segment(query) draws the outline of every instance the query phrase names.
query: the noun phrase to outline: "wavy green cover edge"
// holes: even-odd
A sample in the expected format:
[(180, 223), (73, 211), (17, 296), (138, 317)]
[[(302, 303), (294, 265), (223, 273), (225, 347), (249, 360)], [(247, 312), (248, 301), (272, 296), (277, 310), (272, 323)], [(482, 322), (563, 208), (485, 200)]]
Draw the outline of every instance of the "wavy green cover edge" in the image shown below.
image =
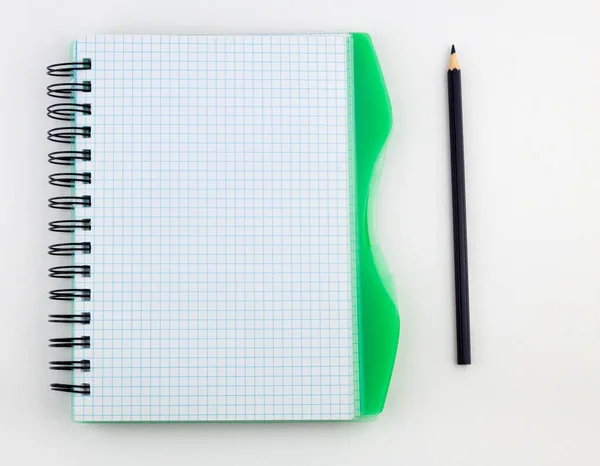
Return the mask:
[(353, 50), (355, 175), (357, 253), (357, 291), (359, 367), (360, 418), (369, 418), (382, 413), (390, 382), (399, 341), (400, 323), (396, 303), (395, 283), (387, 267), (374, 233), (374, 212), (376, 195), (385, 147), (392, 127), (392, 111), (388, 93), (371, 38), (367, 33), (352, 33)]

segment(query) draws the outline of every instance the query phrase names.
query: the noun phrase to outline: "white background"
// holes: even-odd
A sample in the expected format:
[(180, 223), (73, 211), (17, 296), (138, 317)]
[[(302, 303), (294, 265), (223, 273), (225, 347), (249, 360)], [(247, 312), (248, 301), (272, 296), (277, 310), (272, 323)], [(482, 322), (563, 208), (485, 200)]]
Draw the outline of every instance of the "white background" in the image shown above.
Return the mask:
[[(0, 156), (2, 160), (0, 252), (0, 363), (0, 460), (3, 464), (88, 465), (160, 465), (164, 464), (287, 465), (597, 465), (600, 461), (597, 443), (600, 432), (600, 57), (599, 5), (596, 1), (510, 0), (503, 2), (460, 1), (306, 0), (301, 2), (224, 0), (220, 2), (145, 0), (87, 2), (5, 1), (0, 19), (2, 70), (0, 74)], [(82, 33), (188, 33), (366, 31), (372, 34), (390, 90), (396, 124), (380, 189), (377, 230), (392, 270), (397, 276), (402, 327), (397, 363), (384, 414), (373, 423), (322, 424), (206, 425), (77, 425), (69, 420), (69, 397), (49, 392), (47, 337), (60, 331), (46, 322), (47, 313), (58, 310), (46, 298), (51, 285), (45, 269), (56, 263), (45, 252), (52, 239), (46, 224), (53, 217), (45, 202), (53, 191), (47, 182), (46, 154), (53, 146), (44, 139), (51, 122), (45, 117), (45, 65), (67, 58), (67, 43)], [(456, 43), (463, 68), (474, 365), (463, 369), (454, 365), (453, 293), (445, 70), (450, 43)]]

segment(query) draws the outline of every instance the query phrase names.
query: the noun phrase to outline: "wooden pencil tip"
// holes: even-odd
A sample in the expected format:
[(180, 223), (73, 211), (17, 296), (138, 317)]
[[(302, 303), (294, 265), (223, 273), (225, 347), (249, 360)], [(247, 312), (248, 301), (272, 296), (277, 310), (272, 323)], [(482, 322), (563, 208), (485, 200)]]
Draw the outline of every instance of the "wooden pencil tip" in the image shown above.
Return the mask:
[(449, 61), (448, 68), (450, 71), (455, 70), (460, 70), (460, 66), (454, 45), (453, 44), (451, 51), (451, 53)]

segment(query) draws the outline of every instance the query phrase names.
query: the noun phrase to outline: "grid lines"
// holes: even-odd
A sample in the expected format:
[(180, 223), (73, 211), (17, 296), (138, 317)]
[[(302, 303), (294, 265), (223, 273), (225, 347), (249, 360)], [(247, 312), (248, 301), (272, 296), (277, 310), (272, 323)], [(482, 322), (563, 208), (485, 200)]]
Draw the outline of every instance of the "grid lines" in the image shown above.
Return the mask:
[(77, 170), (92, 171), (92, 184), (77, 188), (77, 194), (92, 195), (92, 208), (76, 208), (76, 218), (92, 218), (92, 232), (76, 232), (76, 239), (92, 242), (92, 253), (76, 260), (92, 267), (91, 278), (78, 277), (75, 284), (93, 289), (91, 301), (75, 303), (75, 312), (92, 312), (92, 325), (75, 327), (75, 335), (90, 334), (92, 348), (75, 350), (92, 361), (92, 371), (75, 375), (75, 383), (91, 383), (92, 395), (74, 397), (74, 419), (80, 421), (207, 421), (352, 419), (355, 414), (355, 366), (352, 217), (347, 34), (324, 35), (211, 36), (87, 36), (76, 43), (76, 56), (92, 58), (92, 70), (77, 73), (77, 80), (91, 80), (93, 92), (77, 97), (92, 105), (92, 115), (78, 118), (78, 123), (92, 126), (92, 138), (77, 141), (77, 149), (90, 148), (93, 160), (77, 163)]

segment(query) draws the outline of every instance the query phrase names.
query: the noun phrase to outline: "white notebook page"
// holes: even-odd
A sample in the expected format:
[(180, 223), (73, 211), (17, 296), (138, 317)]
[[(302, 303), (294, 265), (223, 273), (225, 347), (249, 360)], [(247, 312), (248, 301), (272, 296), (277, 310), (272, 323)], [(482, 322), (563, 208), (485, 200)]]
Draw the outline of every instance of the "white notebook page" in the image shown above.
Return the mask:
[(91, 126), (92, 138), (78, 140), (76, 149), (91, 148), (92, 161), (77, 164), (76, 171), (92, 173), (92, 184), (77, 187), (76, 194), (92, 196), (92, 207), (76, 209), (75, 217), (92, 219), (92, 231), (76, 233), (76, 241), (91, 241), (92, 253), (74, 258), (76, 263), (91, 265), (91, 277), (76, 279), (76, 287), (92, 289), (91, 301), (75, 303), (74, 312), (92, 312), (92, 324), (76, 326), (75, 335), (91, 335), (91, 348), (74, 350), (74, 358), (91, 360), (91, 372), (74, 374), (75, 383), (90, 383), (91, 396), (74, 396), (72, 417), (79, 421), (323, 420), (354, 417), (352, 259), (348, 100), (348, 34), (290, 36), (86, 36), (75, 43), (75, 59), (91, 58), (93, 69), (77, 73), (76, 80), (92, 82), (92, 92), (76, 96), (79, 103), (91, 103), (92, 116), (78, 117), (75, 124)]

